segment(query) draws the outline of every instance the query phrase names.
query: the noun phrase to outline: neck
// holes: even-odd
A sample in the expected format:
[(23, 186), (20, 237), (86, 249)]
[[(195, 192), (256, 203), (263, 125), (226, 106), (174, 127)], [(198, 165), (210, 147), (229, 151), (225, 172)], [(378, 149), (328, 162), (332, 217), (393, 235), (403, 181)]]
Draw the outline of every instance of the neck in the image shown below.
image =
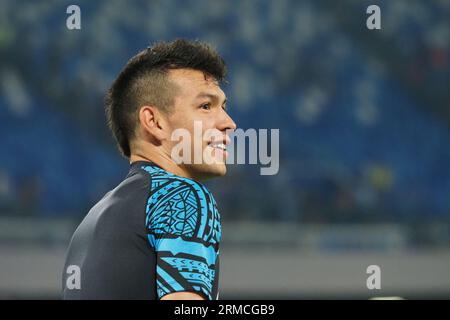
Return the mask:
[(142, 152), (136, 151), (131, 154), (129, 159), (130, 163), (138, 161), (146, 161), (154, 163), (163, 169), (171, 173), (182, 177), (189, 178), (193, 179), (194, 177), (187, 172), (183, 167), (177, 164), (168, 156), (164, 154), (157, 152), (150, 152), (152, 151)]

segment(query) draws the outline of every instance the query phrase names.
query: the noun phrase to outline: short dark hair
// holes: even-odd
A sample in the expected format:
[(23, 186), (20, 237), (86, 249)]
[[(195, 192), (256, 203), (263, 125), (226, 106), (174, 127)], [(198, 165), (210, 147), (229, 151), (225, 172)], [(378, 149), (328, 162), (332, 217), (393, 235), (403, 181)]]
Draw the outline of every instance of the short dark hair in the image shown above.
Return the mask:
[(209, 45), (203, 42), (178, 39), (171, 42), (159, 42), (140, 52), (129, 60), (109, 89), (105, 99), (105, 108), (108, 125), (112, 132), (121, 153), (126, 157), (130, 157), (130, 139), (134, 137), (136, 125), (138, 120), (138, 111), (141, 106), (152, 105), (159, 108), (164, 112), (169, 112), (173, 105), (175, 88), (168, 78), (168, 71), (172, 69), (192, 69), (201, 71), (207, 76), (212, 77), (219, 82), (223, 81), (226, 75), (226, 65), (221, 56)]

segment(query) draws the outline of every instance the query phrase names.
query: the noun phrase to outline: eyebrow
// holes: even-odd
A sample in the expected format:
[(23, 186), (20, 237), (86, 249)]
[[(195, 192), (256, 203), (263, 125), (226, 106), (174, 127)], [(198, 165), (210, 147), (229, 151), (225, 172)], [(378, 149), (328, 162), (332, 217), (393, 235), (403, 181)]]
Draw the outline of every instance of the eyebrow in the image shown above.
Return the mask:
[[(203, 92), (199, 94), (198, 94), (196, 98), (196, 99), (203, 98), (209, 98), (216, 101), (219, 101), (219, 97), (218, 95), (204, 92)], [(222, 104), (223, 105), (225, 105), (227, 101), (227, 100), (226, 96)]]

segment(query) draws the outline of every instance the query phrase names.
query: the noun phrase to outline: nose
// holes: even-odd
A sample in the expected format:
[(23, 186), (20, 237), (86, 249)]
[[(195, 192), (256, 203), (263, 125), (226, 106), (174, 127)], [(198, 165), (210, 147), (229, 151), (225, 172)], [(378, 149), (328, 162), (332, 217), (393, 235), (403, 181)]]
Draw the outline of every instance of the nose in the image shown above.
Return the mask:
[(234, 130), (237, 128), (236, 124), (233, 120), (225, 110), (222, 110), (222, 115), (218, 124), (218, 129), (222, 131), (229, 130)]

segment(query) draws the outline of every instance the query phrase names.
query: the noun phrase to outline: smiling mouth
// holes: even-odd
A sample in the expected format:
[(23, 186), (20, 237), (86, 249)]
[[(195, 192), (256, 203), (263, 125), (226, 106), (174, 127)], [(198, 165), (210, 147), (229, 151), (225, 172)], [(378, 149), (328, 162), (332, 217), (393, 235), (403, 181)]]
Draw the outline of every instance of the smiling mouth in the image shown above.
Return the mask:
[(225, 144), (221, 142), (211, 142), (207, 145), (213, 148), (219, 149), (223, 151), (227, 151), (225, 150), (227, 149)]

